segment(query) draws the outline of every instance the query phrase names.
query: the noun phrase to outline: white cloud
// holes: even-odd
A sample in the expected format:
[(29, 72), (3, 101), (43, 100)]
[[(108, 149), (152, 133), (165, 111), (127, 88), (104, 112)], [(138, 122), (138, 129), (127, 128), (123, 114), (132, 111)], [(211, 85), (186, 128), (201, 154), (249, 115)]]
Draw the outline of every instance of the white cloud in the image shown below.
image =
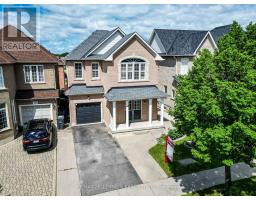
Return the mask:
[(70, 51), (75, 47), (91, 33), (97, 29), (111, 29), (118, 26), (122, 28), (127, 33), (135, 31), (142, 35), (145, 39), (149, 38), (151, 33), (154, 28), (185, 29), (195, 29), (208, 30), (218, 26), (228, 24), (235, 20), (244, 25), (248, 24), (251, 21), (255, 21), (255, 17), (251, 14), (256, 12), (256, 5), (41, 5), (40, 24), (40, 31), (41, 43), (51, 50), (53, 52), (59, 52)]

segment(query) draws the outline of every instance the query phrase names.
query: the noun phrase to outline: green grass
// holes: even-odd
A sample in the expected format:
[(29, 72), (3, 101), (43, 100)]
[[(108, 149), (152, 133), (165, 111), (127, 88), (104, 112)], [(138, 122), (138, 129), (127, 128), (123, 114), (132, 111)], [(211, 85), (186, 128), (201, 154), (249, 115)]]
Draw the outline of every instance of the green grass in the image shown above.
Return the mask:
[(213, 164), (206, 164), (197, 162), (197, 163), (192, 164), (184, 166), (179, 164), (177, 161), (182, 159), (189, 158), (193, 158), (192, 154), (190, 149), (184, 146), (184, 142), (190, 140), (189, 136), (175, 143), (174, 162), (169, 164), (168, 164), (164, 162), (165, 144), (157, 144), (150, 149), (149, 150), (150, 155), (154, 158), (169, 177), (172, 176), (178, 176), (191, 173), (200, 171), (217, 167), (219, 167)]
[(233, 182), (231, 186), (228, 190), (225, 187), (225, 185), (218, 185), (204, 190), (188, 194), (185, 196), (218, 196), (222, 195), (227, 196), (242, 196), (246, 195), (251, 196), (256, 196), (256, 177), (251, 177), (253, 178), (249, 178)]

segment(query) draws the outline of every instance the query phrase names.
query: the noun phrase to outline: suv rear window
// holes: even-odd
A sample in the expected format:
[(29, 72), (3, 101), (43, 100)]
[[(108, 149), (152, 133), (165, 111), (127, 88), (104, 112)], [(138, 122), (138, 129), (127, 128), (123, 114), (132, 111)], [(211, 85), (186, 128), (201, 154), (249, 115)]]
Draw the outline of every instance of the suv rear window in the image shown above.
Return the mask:
[(28, 124), (27, 130), (45, 130), (46, 129), (46, 125), (45, 121), (30, 121)]

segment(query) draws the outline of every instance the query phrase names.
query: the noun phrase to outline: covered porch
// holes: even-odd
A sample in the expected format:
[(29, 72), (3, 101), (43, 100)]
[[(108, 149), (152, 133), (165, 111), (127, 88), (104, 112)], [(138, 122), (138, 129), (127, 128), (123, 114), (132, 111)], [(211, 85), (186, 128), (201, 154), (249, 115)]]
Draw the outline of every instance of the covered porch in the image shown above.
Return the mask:
[[(163, 99), (167, 97), (168, 95), (161, 91), (155, 86), (138, 86), (134, 87), (129, 87), (113, 88), (105, 95), (108, 101), (111, 105), (110, 114), (111, 112), (110, 129), (114, 132), (123, 132), (137, 130), (143, 130), (156, 128), (160, 128), (164, 126), (164, 104)], [(157, 99), (160, 99), (160, 116), (158, 116)]]

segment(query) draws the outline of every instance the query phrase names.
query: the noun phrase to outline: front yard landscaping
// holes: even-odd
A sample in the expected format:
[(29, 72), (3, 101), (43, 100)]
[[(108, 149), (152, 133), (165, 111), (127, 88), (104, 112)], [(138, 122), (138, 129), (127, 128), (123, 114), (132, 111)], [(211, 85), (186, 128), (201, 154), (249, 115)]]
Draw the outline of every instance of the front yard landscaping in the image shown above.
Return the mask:
[(256, 185), (256, 177), (253, 177), (249, 178), (233, 182), (230, 188), (231, 189), (226, 190), (225, 185), (218, 185), (204, 190), (188, 194), (185, 196), (222, 196), (220, 195), (227, 196), (255, 196), (256, 194), (256, 189), (255, 191)]
[[(200, 163), (198, 162), (186, 165), (181, 165), (178, 161), (183, 159), (192, 158), (194, 159), (191, 153), (190, 149), (184, 146), (184, 142), (190, 140), (190, 139), (189, 135), (183, 139), (179, 141), (175, 142), (174, 162), (168, 164), (164, 162), (165, 156), (164, 157), (165, 151), (165, 144), (160, 142), (154, 146), (150, 149), (149, 150), (150, 155), (154, 158), (161, 167), (169, 177), (172, 176), (178, 176), (192, 173), (217, 167), (220, 167), (215, 164), (210, 164)], [(165, 139), (161, 138), (163, 139), (158, 139), (163, 141)]]

